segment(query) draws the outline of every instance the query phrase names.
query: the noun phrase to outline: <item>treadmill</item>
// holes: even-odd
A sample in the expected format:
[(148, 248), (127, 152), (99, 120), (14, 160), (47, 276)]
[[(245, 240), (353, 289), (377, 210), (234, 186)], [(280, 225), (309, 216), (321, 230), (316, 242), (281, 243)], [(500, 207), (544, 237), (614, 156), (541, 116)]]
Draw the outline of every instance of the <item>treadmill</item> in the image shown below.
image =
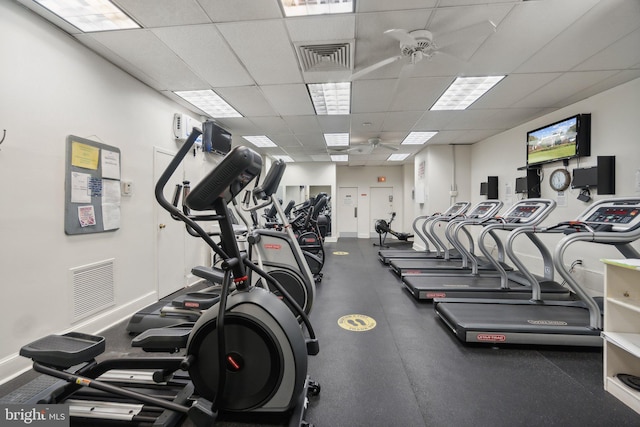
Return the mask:
[[(409, 275), (403, 277), (403, 284), (412, 296), (419, 300), (431, 300), (438, 298), (530, 298), (531, 290), (528, 279), (518, 270), (507, 272), (500, 261), (492, 256), (485, 243), (487, 235), (491, 235), (497, 243), (498, 239), (493, 230), (504, 230), (511, 231), (527, 226), (537, 226), (545, 220), (556, 205), (555, 201), (543, 199), (526, 199), (516, 203), (501, 216), (485, 220), (475, 218), (463, 221), (456, 225), (456, 229), (471, 224), (482, 224), (484, 228), (478, 239), (478, 246), (485, 257), (492, 263), (499, 274), (497, 277), (494, 272), (482, 272), (472, 269), (472, 273), (466, 274), (441, 273)], [(525, 233), (540, 252), (543, 262), (543, 276), (535, 276), (546, 299), (570, 299), (570, 291), (553, 280), (554, 269), (551, 254), (534, 233)], [(471, 253), (466, 253), (474, 264), (476, 260)], [(459, 245), (463, 253), (468, 251), (463, 245)], [(452, 235), (456, 237), (456, 231)], [(455, 237), (454, 241), (460, 241)]]
[[(428, 232), (426, 228), (428, 224), (441, 217), (454, 217), (465, 212), (470, 205), (469, 202), (457, 202), (449, 207), (445, 212), (429, 215), (417, 216), (412, 225), (415, 234), (424, 242), (426, 250), (392, 249), (378, 250), (378, 257), (383, 264), (388, 265), (394, 259), (415, 259), (438, 258), (443, 258), (444, 254), (445, 248), (441, 248), (437, 240)], [(435, 251), (431, 251), (429, 247), (429, 241), (434, 247)], [(461, 255), (449, 253), (450, 257), (458, 257)], [(424, 220), (421, 227), (417, 226), (420, 220)]]
[[(493, 264), (485, 260), (479, 261), (473, 254), (473, 238), (466, 227), (455, 228), (467, 218), (461, 214), (454, 217), (437, 218), (430, 225), (431, 235), (438, 241), (440, 246), (447, 248), (442, 258), (422, 259), (393, 259), (389, 264), (390, 269), (400, 277), (411, 275), (447, 273), (474, 273), (478, 270), (490, 270), (496, 274)], [(462, 243), (456, 235), (461, 231), (465, 233), (469, 243), (470, 251), (464, 251), (461, 255), (461, 259), (452, 259), (447, 245), (441, 241), (434, 231), (435, 226), (440, 222), (448, 222), (445, 233), (450, 244), (454, 246), (457, 252), (461, 252)], [(481, 220), (493, 217), (503, 204), (498, 201), (492, 200), (479, 203), (470, 211), (475, 219)], [(500, 240), (495, 238), (499, 251), (500, 260), (504, 259), (502, 247)], [(512, 269), (505, 264), (504, 269)]]
[[(600, 335), (603, 323), (602, 308), (577, 282), (565, 265), (564, 255), (568, 247), (577, 242), (588, 242), (612, 245), (626, 258), (640, 258), (640, 253), (630, 245), (640, 237), (640, 198), (615, 198), (601, 200), (592, 204), (574, 221), (563, 222), (546, 228), (522, 227), (511, 232), (507, 240), (507, 253), (519, 270), (529, 278), (531, 286), (531, 299), (434, 299), (434, 308), (436, 313), (462, 342), (501, 344), (525, 344), (602, 347), (603, 340)], [(543, 300), (538, 283), (513, 251), (513, 241), (522, 233), (564, 233), (565, 235), (554, 248), (553, 265), (577, 297), (576, 301), (557, 301)]]

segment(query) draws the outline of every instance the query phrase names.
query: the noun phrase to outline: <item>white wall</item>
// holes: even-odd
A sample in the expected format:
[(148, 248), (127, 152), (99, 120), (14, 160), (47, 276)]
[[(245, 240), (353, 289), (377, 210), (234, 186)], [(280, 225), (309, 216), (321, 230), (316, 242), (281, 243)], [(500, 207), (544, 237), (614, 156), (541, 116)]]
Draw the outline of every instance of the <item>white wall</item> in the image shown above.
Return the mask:
[[(288, 163), (285, 173), (281, 181), (281, 187), (294, 186), (327, 186), (331, 188), (331, 193), (332, 197), (330, 202), (332, 207), (331, 227), (332, 231), (332, 236), (327, 238), (327, 241), (335, 241), (336, 237), (336, 232), (335, 195), (337, 195), (336, 176), (336, 167), (335, 163)], [(285, 205), (288, 201), (288, 199), (282, 201)], [(316, 194), (309, 194), (306, 196), (313, 196)]]
[[(404, 195), (404, 188), (405, 172), (403, 166), (400, 165), (396, 166), (387, 166), (383, 167), (363, 166), (350, 167), (346, 166), (337, 166), (336, 179), (340, 186), (358, 187), (358, 238), (369, 238), (374, 222), (370, 217), (370, 188), (375, 187), (393, 187), (393, 209), (397, 212), (405, 211), (405, 206), (409, 206), (406, 202)], [(394, 221), (393, 229), (399, 231), (408, 231), (405, 220), (404, 215), (398, 215)], [(378, 182), (379, 176), (385, 176), (386, 182)]]
[[(640, 133), (640, 78), (534, 120), (472, 146), (471, 179), (471, 199), (475, 203), (483, 199), (479, 194), (479, 185), (489, 175), (497, 175), (499, 179), (499, 198), (504, 199), (506, 182), (515, 187), (515, 178), (526, 174), (516, 169), (525, 165), (526, 132), (579, 113), (591, 113), (591, 156), (579, 160), (579, 167), (595, 166), (598, 155), (616, 155), (616, 195), (599, 195), (592, 190), (592, 197), (596, 200), (604, 198), (639, 195), (635, 187), (636, 171), (640, 169), (640, 145), (638, 141)], [(622, 257), (615, 249), (601, 245), (576, 244), (574, 248), (568, 250), (566, 258), (568, 264), (580, 258), (584, 264), (576, 269), (577, 276), (589, 290), (596, 294), (601, 294), (603, 285), (601, 257)], [(544, 224), (551, 224), (576, 218), (588, 205), (576, 199), (580, 192), (571, 189), (566, 192), (566, 206), (558, 206)], [(561, 161), (543, 166), (544, 179), (541, 184), (542, 198), (558, 199), (558, 194), (549, 187), (548, 178), (554, 169), (563, 167)], [(543, 240), (551, 246), (560, 239), (556, 234)], [(526, 257), (529, 251), (525, 245), (518, 245), (518, 253)], [(578, 166), (578, 160), (570, 160), (569, 171)], [(536, 265), (533, 259), (529, 259), (530, 265)], [(495, 153), (500, 153), (498, 162)]]
[[(0, 74), (0, 129), (6, 129), (6, 139), (0, 147), (0, 192), (3, 201), (0, 215), (0, 280), (2, 284), (3, 314), (0, 324), (0, 381), (31, 364), (16, 355), (22, 345), (44, 335), (74, 329), (94, 333), (156, 299), (155, 258), (156, 223), (154, 219), (157, 206), (153, 196), (153, 145), (176, 152), (177, 147), (172, 134), (172, 116), (182, 108), (89, 51), (64, 33), (12, 2), (0, 2), (0, 57), (4, 58)], [(120, 229), (115, 232), (70, 236), (64, 234), (65, 140), (71, 134), (121, 148), (122, 178), (134, 182), (134, 196), (122, 198)], [(78, 323), (72, 323), (69, 269), (111, 258), (115, 259), (115, 307)], [(201, 153), (195, 158), (191, 156), (186, 170), (195, 173), (210, 166)], [(187, 245), (191, 265), (201, 262), (202, 252), (191, 241)], [(185, 261), (181, 260), (175, 264), (183, 271)]]

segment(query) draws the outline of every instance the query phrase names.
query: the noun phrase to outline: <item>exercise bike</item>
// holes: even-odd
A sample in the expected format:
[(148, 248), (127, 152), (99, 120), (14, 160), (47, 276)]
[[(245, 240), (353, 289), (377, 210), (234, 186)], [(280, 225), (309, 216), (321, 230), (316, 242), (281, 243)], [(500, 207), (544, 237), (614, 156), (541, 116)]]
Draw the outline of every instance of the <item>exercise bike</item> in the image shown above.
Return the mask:
[[(123, 398), (163, 408), (170, 413), (186, 415), (197, 427), (212, 426), (220, 414), (247, 414), (266, 413), (288, 415), (290, 425), (302, 425), (308, 394), (317, 394), (321, 389), (307, 377), (307, 356), (319, 353), (319, 346), (309, 319), (299, 305), (291, 298), (277, 281), (261, 270), (239, 251), (226, 203), (236, 196), (261, 172), (262, 158), (248, 147), (235, 147), (191, 192), (184, 203), (193, 211), (213, 211), (220, 226), (220, 245), (193, 219), (164, 199), (163, 190), (170, 177), (190, 150), (201, 131), (195, 128), (162, 175), (155, 188), (156, 199), (162, 207), (185, 222), (224, 260), (220, 265), (224, 272), (219, 303), (203, 313), (193, 327), (152, 330), (141, 334), (133, 343), (146, 350), (173, 352), (186, 347), (185, 356), (165, 357), (124, 357), (96, 362), (95, 358), (105, 351), (104, 337), (78, 333), (46, 336), (21, 348), (20, 355), (33, 359), (33, 370), (67, 381), (66, 386), (47, 397), (42, 403), (62, 403), (80, 388), (97, 389), (118, 400)], [(155, 379), (159, 384), (167, 381), (179, 370), (187, 371), (191, 381), (174, 401), (156, 397), (119, 385), (113, 385), (96, 378), (103, 373), (112, 369), (125, 370), (153, 369)], [(273, 294), (264, 289), (253, 287), (248, 279), (248, 270), (257, 274), (279, 291), (286, 304)], [(297, 311), (308, 333), (307, 339), (296, 318), (287, 305)], [(197, 267), (200, 274), (206, 276), (210, 267)], [(229, 291), (235, 284), (235, 292)]]
[(392, 212), (390, 220), (388, 222), (383, 219), (378, 219), (374, 224), (374, 230), (378, 233), (379, 237), (379, 243), (377, 244), (375, 243), (372, 245), (389, 248), (389, 245), (385, 244), (386, 238), (389, 233), (396, 237), (399, 241), (408, 241), (408, 239), (412, 238), (413, 234), (394, 231), (391, 227), (391, 224), (396, 216), (396, 212)]

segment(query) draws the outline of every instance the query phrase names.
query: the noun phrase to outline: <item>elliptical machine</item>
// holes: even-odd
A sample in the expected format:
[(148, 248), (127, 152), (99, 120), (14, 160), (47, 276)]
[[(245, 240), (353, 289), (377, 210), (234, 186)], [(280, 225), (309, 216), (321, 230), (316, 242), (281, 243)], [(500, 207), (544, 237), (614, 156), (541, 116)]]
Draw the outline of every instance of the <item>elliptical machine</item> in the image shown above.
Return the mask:
[[(163, 190), (171, 175), (190, 150), (201, 131), (195, 128), (162, 175), (156, 186), (155, 195), (161, 206), (184, 221), (224, 260), (221, 265), (224, 272), (220, 302), (204, 313), (192, 328), (156, 329), (156, 339), (141, 340), (137, 343), (147, 350), (172, 352), (186, 346), (186, 355), (175, 357), (126, 357), (96, 362), (95, 358), (105, 350), (103, 337), (77, 333), (47, 336), (23, 347), (19, 354), (34, 360), (33, 370), (67, 381), (64, 392), (51, 394), (46, 403), (61, 403), (75, 391), (83, 387), (101, 390), (118, 397), (151, 404), (174, 413), (184, 414), (197, 426), (211, 426), (220, 412), (290, 414), (290, 425), (302, 425), (307, 393), (319, 393), (319, 386), (311, 382), (307, 375), (307, 356), (318, 354), (319, 346), (308, 317), (277, 281), (261, 270), (240, 252), (229, 216), (226, 200), (233, 198), (260, 173), (262, 162), (260, 156), (248, 147), (236, 147), (189, 194), (185, 203), (194, 211), (212, 211), (220, 225), (220, 245), (216, 244), (203, 228), (165, 199)], [(96, 379), (101, 373), (113, 369), (125, 370), (155, 369), (154, 379), (162, 383), (179, 370), (188, 371), (197, 396), (186, 403), (165, 400)], [(305, 337), (293, 313), (279, 298), (264, 289), (253, 287), (248, 279), (247, 270), (253, 271), (278, 290), (290, 306), (296, 310), (308, 332), (309, 338)], [(197, 267), (204, 276), (211, 267)], [(229, 289), (233, 283), (236, 289), (232, 294)]]

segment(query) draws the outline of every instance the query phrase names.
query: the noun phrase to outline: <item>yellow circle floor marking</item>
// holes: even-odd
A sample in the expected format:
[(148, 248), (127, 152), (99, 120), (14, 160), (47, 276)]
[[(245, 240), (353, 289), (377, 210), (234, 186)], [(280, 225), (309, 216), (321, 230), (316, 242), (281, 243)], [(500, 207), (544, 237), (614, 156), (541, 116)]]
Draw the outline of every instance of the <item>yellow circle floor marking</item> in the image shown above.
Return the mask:
[(333, 255), (347, 255), (350, 253), (343, 251), (335, 251), (334, 250)]
[(376, 325), (376, 321), (372, 318), (368, 316), (359, 314), (351, 314), (349, 315), (345, 315), (338, 319), (338, 325), (342, 328), (351, 331), (367, 331), (373, 329)]

